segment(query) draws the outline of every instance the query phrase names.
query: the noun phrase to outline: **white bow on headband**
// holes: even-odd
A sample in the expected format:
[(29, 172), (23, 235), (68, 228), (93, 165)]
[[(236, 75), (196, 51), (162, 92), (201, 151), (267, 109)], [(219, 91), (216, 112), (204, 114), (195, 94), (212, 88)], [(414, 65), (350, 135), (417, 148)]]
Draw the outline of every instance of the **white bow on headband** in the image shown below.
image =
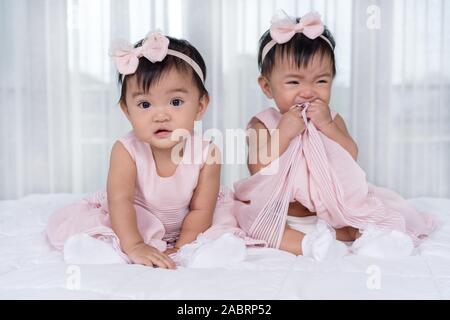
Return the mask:
[(295, 23), (288, 15), (283, 12), (284, 16), (275, 15), (271, 22), (270, 33), (272, 40), (267, 43), (263, 49), (262, 54), (262, 62), (267, 54), (277, 43), (282, 44), (288, 42), (297, 33), (302, 33), (310, 39), (315, 39), (319, 37), (325, 40), (333, 50), (333, 47), (331, 43), (326, 37), (321, 34), (324, 32), (324, 26), (321, 20), (320, 15), (316, 12), (310, 12), (303, 16), (298, 23)]
[(169, 49), (168, 48), (170, 40), (158, 31), (150, 32), (143, 41), (142, 45), (136, 48), (130, 43), (124, 40), (120, 40), (114, 41), (111, 47), (110, 54), (113, 58), (118, 72), (123, 75), (134, 74), (138, 66), (140, 57), (144, 57), (153, 63), (162, 61), (168, 55), (176, 56), (189, 64), (199, 76), (202, 82), (204, 82), (204, 78), (202, 70), (196, 62), (185, 54), (175, 50)]

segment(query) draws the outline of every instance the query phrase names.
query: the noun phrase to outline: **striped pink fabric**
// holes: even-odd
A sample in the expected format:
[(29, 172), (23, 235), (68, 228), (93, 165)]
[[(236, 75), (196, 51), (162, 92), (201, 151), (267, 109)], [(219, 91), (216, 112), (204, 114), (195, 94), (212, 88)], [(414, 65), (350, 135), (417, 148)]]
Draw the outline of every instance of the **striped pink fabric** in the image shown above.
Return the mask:
[[(270, 246), (278, 248), (284, 228), (289, 202), (298, 201), (311, 211), (335, 228), (350, 226), (363, 230), (370, 224), (382, 228), (393, 229), (409, 234), (417, 245), (420, 238), (432, 232), (434, 225), (432, 217), (428, 214), (420, 213), (395, 192), (368, 184), (365, 173), (346, 150), (317, 130), (312, 123), (307, 121), (304, 109), (302, 116), (307, 124), (305, 132), (292, 142), (288, 148), (281, 156), (255, 175), (235, 183), (235, 197), (241, 202), (236, 202), (235, 213), (241, 227), (253, 238), (266, 240)], [(254, 116), (259, 120), (271, 131), (276, 128), (281, 117), (280, 111), (270, 108)], [(333, 117), (337, 114), (333, 111)]]

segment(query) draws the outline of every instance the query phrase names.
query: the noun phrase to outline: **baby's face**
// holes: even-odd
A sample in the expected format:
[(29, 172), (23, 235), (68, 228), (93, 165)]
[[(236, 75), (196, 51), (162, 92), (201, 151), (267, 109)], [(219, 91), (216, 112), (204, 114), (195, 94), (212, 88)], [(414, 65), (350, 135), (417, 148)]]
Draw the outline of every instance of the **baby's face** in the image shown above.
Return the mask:
[(259, 80), (260, 85), (267, 97), (274, 100), (281, 113), (287, 112), (289, 108), (298, 103), (309, 102), (319, 99), (328, 105), (330, 100), (332, 80), (332, 66), (330, 57), (326, 56), (315, 55), (306, 67), (302, 67), (298, 68), (294, 62), (289, 59), (279, 59), (274, 66), (270, 75), (268, 78), (261, 76)]
[(194, 125), (194, 121), (200, 120), (207, 107), (209, 101), (207, 96), (200, 96), (199, 90), (192, 79), (192, 75), (184, 73), (172, 68), (167, 72), (156, 82), (151, 86), (148, 92), (139, 87), (135, 75), (127, 80), (126, 106), (122, 105), (120, 106), (131, 123), (135, 134), (139, 139), (148, 143), (153, 147), (163, 149), (171, 148), (176, 145), (179, 141), (170, 138), (180, 132), (179, 130), (193, 132)]

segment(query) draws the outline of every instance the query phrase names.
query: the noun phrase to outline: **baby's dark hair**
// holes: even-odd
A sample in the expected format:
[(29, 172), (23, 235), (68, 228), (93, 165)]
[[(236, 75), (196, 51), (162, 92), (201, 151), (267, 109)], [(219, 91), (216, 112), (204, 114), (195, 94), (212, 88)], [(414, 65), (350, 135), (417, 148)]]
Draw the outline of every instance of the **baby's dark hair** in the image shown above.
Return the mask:
[[(195, 84), (199, 90), (201, 96), (209, 94), (198, 74), (194, 71), (190, 65), (183, 60), (177, 57), (167, 54), (163, 61), (159, 62), (153, 63), (144, 57), (139, 57), (139, 64), (134, 74), (130, 75), (136, 75), (136, 79), (139, 86), (146, 92), (150, 89), (150, 87), (159, 81), (164, 74), (173, 68), (180, 72), (189, 72), (193, 78)], [(197, 63), (203, 73), (204, 79), (206, 79), (206, 65), (201, 55), (195, 47), (186, 40), (173, 38), (168, 36), (165, 36), (170, 40), (168, 48), (185, 54)], [(119, 102), (125, 104), (127, 85), (127, 80), (131, 77), (119, 74), (118, 78), (118, 82), (121, 87), (121, 94)], [(134, 45), (134, 48), (141, 47), (145, 39), (142, 39)]]
[[(332, 73), (333, 79), (336, 74), (335, 56), (334, 55), (335, 41), (331, 33), (326, 26), (322, 35), (329, 40), (333, 48), (323, 39), (319, 37), (315, 39), (310, 39), (302, 33), (296, 33), (291, 40), (283, 44), (276, 44), (266, 55), (263, 62), (262, 59), (262, 51), (266, 44), (271, 41), (270, 30), (267, 30), (262, 36), (259, 41), (258, 60), (259, 69), (262, 75), (269, 76), (273, 69), (277, 59), (290, 57), (294, 57), (294, 62), (297, 67), (306, 67), (316, 54), (320, 54), (320, 57), (329, 56), (331, 60), (332, 68)], [(298, 24), (301, 18), (296, 18)]]

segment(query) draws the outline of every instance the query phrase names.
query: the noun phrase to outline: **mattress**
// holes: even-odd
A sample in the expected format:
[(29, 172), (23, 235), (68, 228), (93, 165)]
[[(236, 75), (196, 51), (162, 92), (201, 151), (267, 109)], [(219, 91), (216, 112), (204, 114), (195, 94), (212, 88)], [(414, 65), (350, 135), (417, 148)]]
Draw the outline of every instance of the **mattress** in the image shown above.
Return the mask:
[(139, 265), (112, 264), (108, 265), (69, 265), (64, 263), (62, 253), (51, 248), (46, 242), (42, 233), (49, 215), (56, 209), (75, 201), (84, 195), (77, 194), (35, 194), (16, 200), (0, 201), (0, 299), (214, 299), (226, 300), (257, 299), (265, 300), (280, 299), (450, 299), (450, 199), (426, 198), (416, 198), (407, 200), (418, 209), (436, 215), (438, 229), (418, 247), (412, 256), (395, 259), (377, 259), (363, 256), (349, 255), (333, 261), (318, 262), (308, 258), (269, 248), (248, 248), (245, 260), (231, 267), (221, 268), (179, 268), (175, 270), (152, 268)]

